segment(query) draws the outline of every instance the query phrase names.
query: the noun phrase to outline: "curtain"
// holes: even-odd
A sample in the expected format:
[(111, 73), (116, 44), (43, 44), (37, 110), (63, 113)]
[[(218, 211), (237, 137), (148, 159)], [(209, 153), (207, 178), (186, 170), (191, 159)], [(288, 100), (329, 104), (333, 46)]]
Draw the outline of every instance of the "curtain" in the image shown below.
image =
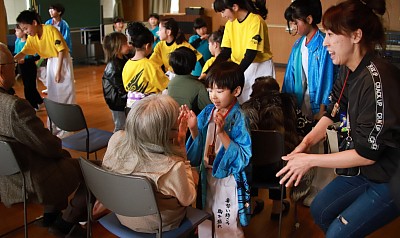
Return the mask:
[(171, 0), (150, 0), (149, 3), (149, 14), (154, 13), (162, 14), (164, 13), (168, 13), (170, 12), (171, 4)]
[(4, 2), (3, 0), (0, 0), (0, 42), (1, 42), (7, 45), (7, 41), (8, 27), (6, 11), (5, 7)]
[(123, 7), (122, 0), (115, 0), (113, 15), (113, 17), (118, 17), (116, 16), (124, 18)]

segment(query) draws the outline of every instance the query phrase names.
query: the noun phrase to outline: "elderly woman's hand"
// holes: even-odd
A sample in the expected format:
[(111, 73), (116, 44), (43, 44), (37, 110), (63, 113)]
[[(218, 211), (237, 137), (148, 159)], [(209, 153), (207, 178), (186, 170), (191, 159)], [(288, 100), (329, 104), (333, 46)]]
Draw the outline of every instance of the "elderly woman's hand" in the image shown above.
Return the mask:
[(278, 177), (282, 176), (279, 183), (281, 184), (285, 184), (286, 187), (295, 186), (297, 186), (300, 182), (305, 173), (312, 167), (310, 163), (310, 161), (314, 155), (313, 154), (297, 153), (293, 153), (293, 151), (291, 154), (282, 157), (283, 160), (288, 161), (285, 167), (280, 170), (276, 175)]

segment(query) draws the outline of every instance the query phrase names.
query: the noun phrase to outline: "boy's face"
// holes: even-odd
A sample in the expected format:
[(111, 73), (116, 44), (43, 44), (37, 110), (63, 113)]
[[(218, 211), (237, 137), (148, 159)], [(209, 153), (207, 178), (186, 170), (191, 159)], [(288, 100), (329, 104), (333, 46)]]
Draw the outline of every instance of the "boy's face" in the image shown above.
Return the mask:
[(196, 33), (201, 36), (208, 34), (207, 33), (207, 27), (203, 26), (205, 27), (203, 27), (195, 29)]
[(25, 34), (27, 34), (31, 36), (35, 36), (37, 33), (37, 27), (38, 25), (36, 21), (37, 20), (33, 20), (32, 24), (23, 23), (19, 23), (19, 26)]
[(18, 28), (15, 28), (15, 34), (17, 38), (23, 38), (25, 34), (24, 34), (22, 30)]
[(152, 27), (156, 27), (159, 23), (157, 18), (153, 17), (150, 17), (148, 21), (149, 23)]
[(60, 16), (60, 12), (59, 12), (55, 9), (50, 8), (49, 11), (50, 16), (53, 18), (59, 17)]
[(123, 22), (116, 22), (118, 23), (114, 23), (114, 28), (116, 32), (122, 32), (123, 34), (123, 30), (125, 26), (125, 23)]
[(218, 110), (224, 109), (228, 109), (231, 104), (236, 101), (236, 97), (239, 96), (240, 91), (240, 87), (237, 87), (233, 92), (229, 89), (225, 88), (225, 89), (218, 88), (215, 84), (211, 88), (207, 88), (208, 94), (209, 92), (209, 97), (212, 102)]

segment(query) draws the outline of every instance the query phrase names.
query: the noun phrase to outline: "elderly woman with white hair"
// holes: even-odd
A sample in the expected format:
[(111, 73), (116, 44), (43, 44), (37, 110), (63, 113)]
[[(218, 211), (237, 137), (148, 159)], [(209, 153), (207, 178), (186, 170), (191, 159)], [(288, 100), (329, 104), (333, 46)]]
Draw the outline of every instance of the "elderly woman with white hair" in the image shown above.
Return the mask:
[[(186, 157), (186, 153), (184, 144), (187, 126), (186, 121), (179, 116), (179, 106), (170, 96), (164, 95), (151, 95), (143, 99), (134, 103), (127, 117), (125, 131), (118, 131), (111, 138), (105, 155), (103, 161), (103, 167), (112, 171), (124, 174), (140, 175), (145, 176), (152, 180), (156, 187), (156, 196), (163, 222), (163, 231), (171, 230), (178, 227), (185, 216), (187, 207), (196, 199), (196, 192), (190, 165)], [(117, 215), (122, 224), (135, 231), (152, 233), (156, 232), (158, 225), (157, 220), (155, 216), (138, 217), (128, 217)]]

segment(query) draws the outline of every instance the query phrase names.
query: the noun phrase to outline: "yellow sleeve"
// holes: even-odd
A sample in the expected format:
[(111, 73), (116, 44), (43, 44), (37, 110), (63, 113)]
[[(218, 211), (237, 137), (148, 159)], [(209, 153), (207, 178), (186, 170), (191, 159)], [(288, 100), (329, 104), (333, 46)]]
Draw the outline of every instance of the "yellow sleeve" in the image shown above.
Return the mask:
[(198, 61), (203, 57), (201, 53), (194, 48), (191, 44), (187, 42), (184, 42), (180, 45), (178, 46), (180, 47), (184, 46), (189, 48), (195, 52), (197, 61)]
[(249, 31), (247, 36), (250, 38), (246, 39), (247, 42), (246, 45), (246, 49), (255, 50), (262, 52), (263, 52), (263, 42), (264, 38), (262, 22), (261, 23), (258, 17), (259, 16), (255, 16), (253, 20), (254, 21), (249, 22)]
[(232, 48), (231, 39), (232, 36), (231, 35), (232, 22), (228, 21), (225, 25), (224, 33), (223, 36), (221, 44), (221, 48), (223, 47)]
[(34, 45), (34, 37), (30, 36), (28, 36), (25, 44), (22, 50), (20, 51), (26, 55), (35, 55), (37, 53), (35, 48)]
[(156, 65), (161, 68), (162, 64), (163, 66), (162, 55), (162, 45), (164, 42), (160, 41), (162, 42), (157, 43), (151, 56), (150, 59)]
[(163, 71), (152, 62), (150, 60), (151, 66), (151, 67), (154, 72), (155, 77), (151, 77), (151, 84), (159, 90), (160, 92), (167, 88), (169, 82), (169, 78), (165, 75)]
[(210, 59), (206, 61), (205, 65), (203, 66), (202, 73), (205, 73), (213, 63), (215, 61), (215, 57), (211, 57)]
[(68, 49), (68, 47), (63, 37), (60, 32), (56, 29), (52, 29), (51, 33), (52, 35), (53, 41), (57, 52), (60, 52), (64, 50), (64, 49)]

